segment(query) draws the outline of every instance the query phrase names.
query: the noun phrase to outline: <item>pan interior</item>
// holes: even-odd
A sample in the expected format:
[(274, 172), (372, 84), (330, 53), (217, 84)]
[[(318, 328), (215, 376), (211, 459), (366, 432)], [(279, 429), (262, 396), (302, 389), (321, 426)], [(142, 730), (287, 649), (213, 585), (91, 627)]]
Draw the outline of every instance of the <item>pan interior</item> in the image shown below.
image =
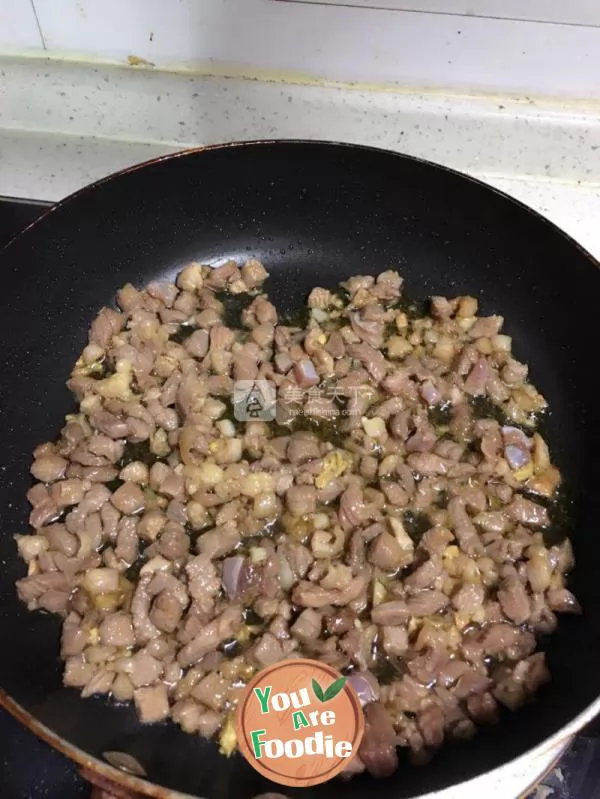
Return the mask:
[[(403, 764), (396, 776), (375, 786), (379, 797), (409, 798), (471, 778), (522, 754), (558, 730), (600, 694), (600, 581), (597, 576), (600, 460), (598, 453), (600, 413), (597, 355), (600, 276), (592, 259), (561, 233), (532, 212), (483, 185), (428, 163), (372, 149), (318, 143), (280, 142), (214, 148), (160, 161), (110, 179), (67, 200), (0, 254), (3, 287), (0, 320), (0, 442), (0, 514), (0, 641), (0, 686), (21, 705), (68, 742), (97, 757), (109, 749), (130, 752), (144, 765), (152, 782), (209, 799), (248, 798), (273, 788), (238, 756), (228, 761), (218, 755), (214, 744), (183, 733), (173, 725), (142, 726), (130, 707), (117, 707), (100, 699), (80, 700), (75, 691), (62, 688), (58, 619), (26, 610), (16, 599), (14, 581), (25, 573), (11, 536), (26, 529), (28, 472), (34, 445), (54, 437), (74, 403), (63, 384), (84, 343), (93, 315), (127, 280), (141, 287), (155, 277), (171, 276), (190, 259), (213, 263), (225, 257), (258, 257), (272, 273), (266, 288), (280, 310), (297, 308), (314, 285), (331, 287), (351, 275), (398, 268), (411, 296), (473, 294), (479, 298), (482, 313), (502, 313), (517, 357), (529, 364), (533, 381), (551, 403), (547, 434), (572, 498), (569, 529), (578, 562), (572, 584), (586, 611), (582, 618), (563, 617), (557, 633), (546, 643), (553, 681), (534, 703), (468, 742), (445, 746), (426, 769)], [(303, 791), (301, 796), (358, 798), (374, 786), (367, 777), (345, 783), (337, 781)]]

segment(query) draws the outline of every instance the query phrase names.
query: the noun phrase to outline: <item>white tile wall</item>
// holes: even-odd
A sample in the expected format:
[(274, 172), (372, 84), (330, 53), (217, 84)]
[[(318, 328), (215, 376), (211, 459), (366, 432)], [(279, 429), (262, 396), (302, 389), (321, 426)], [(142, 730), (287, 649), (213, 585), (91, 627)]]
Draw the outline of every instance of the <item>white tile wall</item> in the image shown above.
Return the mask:
[(573, 0), (567, 4), (562, 0), (279, 0), (283, 2), (318, 3), (329, 5), (366, 7), (374, 10), (389, 9), (420, 12), (441, 13), (457, 15), (490, 17), (495, 18), (576, 24), (600, 26), (600, 5), (597, 0)]
[(38, 49), (42, 47), (42, 42), (31, 0), (0, 0), (0, 49), (12, 52), (27, 51), (33, 49)]
[[(33, 0), (46, 45), (51, 53), (68, 53), (85, 58), (90, 55), (125, 62), (130, 54), (149, 60), (158, 66), (170, 68), (190, 67), (220, 74), (260, 74), (290, 79), (303, 76), (369, 84), (394, 83), (412, 88), (429, 87), (458, 90), (600, 98), (600, 27), (550, 24), (455, 15), (271, 0)], [(25, 7), (26, 0), (0, 0), (0, 8)], [(464, 11), (466, 0), (427, 0), (455, 6)], [(569, 4), (571, 11), (579, 3), (598, 5), (598, 0), (572, 0)], [(382, 0), (388, 2), (419, 6), (419, 0)], [(521, 0), (527, 2), (562, 4), (564, 0)], [(481, 3), (501, 0), (471, 0)]]

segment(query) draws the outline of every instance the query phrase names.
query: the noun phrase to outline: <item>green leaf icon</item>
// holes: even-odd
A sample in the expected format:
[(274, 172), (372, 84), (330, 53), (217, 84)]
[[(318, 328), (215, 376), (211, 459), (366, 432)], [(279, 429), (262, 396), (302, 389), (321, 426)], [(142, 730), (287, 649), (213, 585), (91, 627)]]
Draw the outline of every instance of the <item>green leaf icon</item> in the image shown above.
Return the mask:
[(313, 691), (320, 702), (326, 702), (334, 698), (340, 693), (346, 683), (346, 677), (341, 677), (334, 681), (324, 692), (318, 682), (313, 677), (312, 684)]
[(314, 677), (312, 680), (312, 687), (316, 697), (322, 702), (326, 701), (321, 687)]
[(334, 681), (326, 690), (324, 694), (324, 701), (328, 701), (332, 699), (340, 693), (344, 687), (346, 683), (346, 677), (341, 677)]

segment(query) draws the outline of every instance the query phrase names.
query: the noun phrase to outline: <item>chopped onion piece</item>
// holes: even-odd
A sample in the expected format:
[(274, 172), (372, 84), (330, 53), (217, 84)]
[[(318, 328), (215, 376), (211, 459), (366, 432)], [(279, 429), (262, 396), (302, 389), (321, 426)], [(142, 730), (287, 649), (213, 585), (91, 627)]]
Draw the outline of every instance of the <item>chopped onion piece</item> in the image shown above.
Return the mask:
[(369, 703), (377, 700), (378, 696), (378, 692), (375, 688), (376, 681), (373, 676), (365, 672), (355, 672), (348, 677), (348, 684), (352, 686), (356, 693), (360, 702), (363, 707)]
[(223, 586), (229, 598), (233, 599), (237, 596), (239, 589), (240, 576), (245, 559), (241, 556), (234, 556), (225, 559), (223, 562), (222, 581)]

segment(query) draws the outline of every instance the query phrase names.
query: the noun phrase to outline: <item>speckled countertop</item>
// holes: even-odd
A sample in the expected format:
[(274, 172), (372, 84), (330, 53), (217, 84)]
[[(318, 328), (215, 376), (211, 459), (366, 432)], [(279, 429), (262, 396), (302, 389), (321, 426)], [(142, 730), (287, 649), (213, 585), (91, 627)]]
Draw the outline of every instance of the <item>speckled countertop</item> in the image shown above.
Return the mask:
[(545, 214), (600, 259), (600, 105), (554, 103), (526, 98), (470, 97), (318, 84), (254, 80), (32, 58), (0, 58), (0, 194), (57, 200), (88, 183), (127, 166), (166, 153), (217, 142), (265, 138), (313, 138), (356, 142), (402, 151), (462, 170), (499, 188)]

